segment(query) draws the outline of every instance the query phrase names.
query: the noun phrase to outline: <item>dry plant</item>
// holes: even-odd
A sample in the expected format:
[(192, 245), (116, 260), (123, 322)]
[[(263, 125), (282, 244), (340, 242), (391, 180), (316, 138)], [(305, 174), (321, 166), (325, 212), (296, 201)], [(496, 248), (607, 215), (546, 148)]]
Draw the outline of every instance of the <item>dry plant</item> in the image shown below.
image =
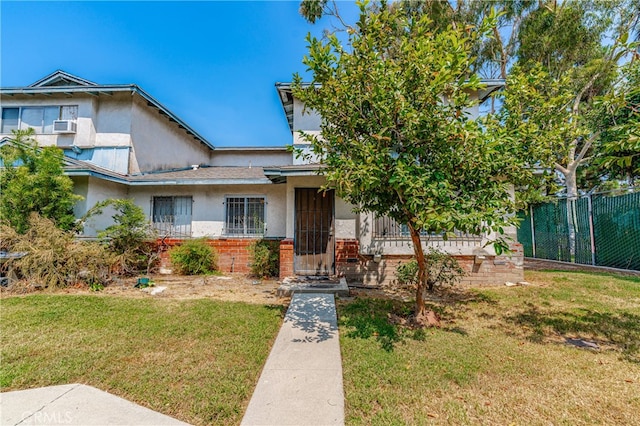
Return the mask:
[(0, 242), (2, 249), (12, 252), (22, 252), (27, 253), (23, 258), (11, 260), (11, 266), (16, 274), (31, 286), (58, 288), (83, 283), (95, 289), (103, 287), (108, 281), (110, 268), (113, 262), (113, 257), (103, 246), (96, 242), (84, 242), (75, 240), (73, 233), (57, 228), (52, 220), (40, 216), (36, 213), (32, 213), (29, 218), (29, 227), (25, 234), (20, 234), (14, 229), (6, 225), (2, 225), (1, 230), (2, 238)]

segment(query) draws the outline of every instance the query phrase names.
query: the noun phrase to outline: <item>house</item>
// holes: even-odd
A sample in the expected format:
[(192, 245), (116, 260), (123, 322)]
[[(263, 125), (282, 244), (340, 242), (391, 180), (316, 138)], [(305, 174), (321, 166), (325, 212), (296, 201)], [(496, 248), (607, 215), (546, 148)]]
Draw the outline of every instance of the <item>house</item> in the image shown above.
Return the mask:
[[(395, 267), (413, 253), (405, 228), (387, 218), (376, 218), (371, 214), (356, 214), (350, 205), (330, 191), (318, 192), (324, 181), (319, 166), (295, 158), (286, 147), (216, 147), (137, 85), (101, 85), (59, 70), (26, 87), (1, 88), (2, 118), (0, 125), (0, 136), (9, 136), (12, 129), (34, 128), (39, 144), (57, 146), (65, 152), (67, 174), (73, 179), (76, 192), (85, 198), (74, 209), (79, 218), (97, 202), (109, 198), (131, 198), (143, 209), (165, 244), (175, 244), (182, 238), (207, 237), (219, 253), (221, 270), (247, 273), (250, 261), (246, 247), (257, 239), (266, 238), (280, 240), (280, 268), (282, 277), (295, 274), (343, 275), (349, 279), (373, 283), (393, 280)], [(499, 256), (482, 246), (490, 236), (459, 235), (456, 239), (445, 241), (434, 235), (429, 242), (457, 256), (470, 273), (465, 282), (490, 283), (522, 280), (522, 249), (517, 243), (513, 256)], [(292, 135), (292, 145), (305, 148), (297, 131), (319, 132), (320, 117), (303, 113), (303, 105), (292, 96), (290, 85), (279, 82), (276, 86)], [(89, 236), (108, 225), (109, 216), (105, 215), (84, 230)], [(500, 86), (499, 81), (488, 81), (486, 92), (477, 94), (482, 98)]]

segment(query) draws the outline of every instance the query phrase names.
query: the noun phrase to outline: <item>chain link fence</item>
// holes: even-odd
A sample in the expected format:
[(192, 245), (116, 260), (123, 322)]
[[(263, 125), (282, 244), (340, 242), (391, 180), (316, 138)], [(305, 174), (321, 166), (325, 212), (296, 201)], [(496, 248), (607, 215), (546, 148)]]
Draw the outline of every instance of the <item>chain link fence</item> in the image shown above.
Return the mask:
[(630, 192), (622, 195), (614, 195), (610, 193), (593, 193), (573, 200), (561, 199), (553, 202), (530, 206), (528, 212), (520, 212), (521, 223), (518, 232), (518, 239), (524, 248), (524, 256), (529, 257), (632, 270), (640, 270), (640, 192)]

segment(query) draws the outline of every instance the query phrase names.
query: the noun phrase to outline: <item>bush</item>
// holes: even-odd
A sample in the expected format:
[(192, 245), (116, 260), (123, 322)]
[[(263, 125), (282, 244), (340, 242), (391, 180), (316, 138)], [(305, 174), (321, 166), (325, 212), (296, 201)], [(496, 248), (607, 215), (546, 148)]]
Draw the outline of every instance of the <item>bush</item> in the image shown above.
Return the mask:
[(173, 247), (169, 252), (172, 263), (181, 274), (190, 275), (205, 274), (210, 273), (217, 269), (217, 264), (218, 256), (216, 250), (207, 244), (205, 239), (185, 240), (181, 245)]
[[(466, 274), (454, 257), (436, 248), (429, 248), (425, 258), (427, 263), (428, 271), (427, 287), (431, 292), (436, 286), (449, 285), (454, 285)], [(399, 265), (396, 269), (396, 277), (399, 285), (415, 287), (417, 285), (418, 273), (418, 262), (413, 258), (412, 260), (404, 264)]]
[(36, 286), (60, 288), (80, 283), (84, 283), (93, 289), (101, 289), (110, 279), (110, 271), (114, 258), (102, 245), (96, 242), (76, 241), (72, 232), (62, 230), (51, 220), (40, 216), (36, 213), (32, 213), (29, 218), (27, 231), (22, 235), (12, 227), (5, 225), (0, 228), (2, 238), (0, 245), (2, 249), (12, 252), (24, 252), (28, 254), (24, 257), (11, 261), (14, 272), (23, 279)]
[(158, 250), (155, 240), (157, 235), (148, 222), (143, 210), (130, 199), (108, 199), (97, 204), (83, 217), (83, 223), (97, 215), (103, 214), (104, 209), (110, 207), (115, 211), (112, 216), (113, 224), (98, 233), (98, 237), (102, 238), (109, 249), (116, 256), (114, 272), (126, 275), (133, 275), (145, 270), (148, 275), (154, 263), (158, 258)]
[(249, 249), (251, 258), (251, 271), (252, 275), (259, 278), (268, 277), (275, 277), (279, 276), (279, 263), (280, 257), (279, 250), (280, 242), (277, 240), (266, 240), (265, 239), (256, 241), (250, 245)]

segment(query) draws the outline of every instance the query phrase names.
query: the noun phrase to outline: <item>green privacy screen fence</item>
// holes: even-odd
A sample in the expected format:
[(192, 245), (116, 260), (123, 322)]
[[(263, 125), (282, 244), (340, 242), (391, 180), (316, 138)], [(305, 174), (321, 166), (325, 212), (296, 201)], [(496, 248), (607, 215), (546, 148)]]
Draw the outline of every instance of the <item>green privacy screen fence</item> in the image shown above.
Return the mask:
[(518, 241), (523, 244), (525, 256), (553, 260), (634, 270), (640, 270), (640, 192), (614, 196), (605, 193), (588, 195), (569, 202), (565, 199), (559, 199), (554, 202), (531, 206), (528, 211), (520, 214), (521, 221), (518, 233)]

